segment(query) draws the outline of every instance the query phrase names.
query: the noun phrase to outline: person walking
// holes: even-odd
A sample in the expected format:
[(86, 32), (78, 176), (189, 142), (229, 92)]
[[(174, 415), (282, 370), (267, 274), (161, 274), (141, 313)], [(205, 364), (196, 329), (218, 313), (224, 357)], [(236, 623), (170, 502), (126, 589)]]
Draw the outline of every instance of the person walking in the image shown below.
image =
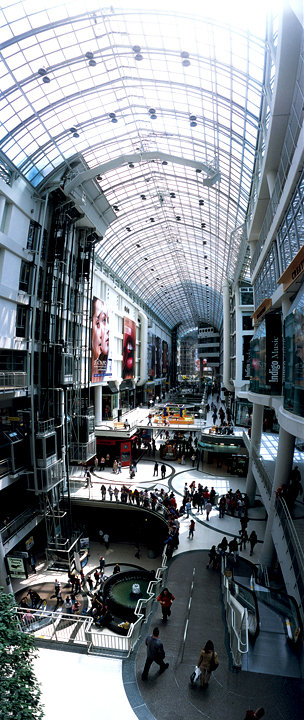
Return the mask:
[(164, 479), (165, 479), (166, 475), (166, 465), (163, 463), (161, 466), (161, 478)]
[(103, 574), (105, 566), (105, 560), (104, 556), (101, 555), (100, 558), (99, 562), (100, 568), (100, 573)]
[(200, 681), (201, 686), (205, 688), (208, 686), (210, 679), (212, 671), (218, 667), (219, 663), (217, 654), (214, 650), (214, 645), (212, 641), (208, 640), (203, 650), (201, 651), (197, 665), (197, 667), (201, 670)]
[(100, 459), (100, 467), (101, 471), (104, 471), (105, 469), (105, 458), (102, 456)]
[(158, 478), (158, 462), (156, 461), (154, 465), (154, 469), (153, 478), (156, 475)]
[(189, 529), (189, 533), (188, 538), (190, 539), (192, 538), (193, 540), (194, 535), (195, 525), (195, 521), (192, 519), (190, 523)]
[(154, 661), (158, 666), (159, 664), (160, 674), (164, 672), (169, 666), (169, 663), (164, 663), (165, 653), (163, 646), (163, 644), (159, 638), (159, 631), (158, 627), (154, 627), (152, 635), (146, 637), (145, 643), (147, 647), (147, 657), (143, 671), (141, 676), (143, 681), (147, 680), (149, 669)]
[(104, 535), (104, 541), (106, 549), (109, 549), (109, 535), (110, 534), (106, 533)]
[(256, 532), (253, 530), (250, 535), (249, 537), (250, 549), (250, 556), (252, 556), (254, 548), (258, 541)]
[(167, 589), (169, 588), (164, 588), (161, 592), (157, 599), (161, 606), (162, 610), (163, 621), (166, 622), (168, 618), (171, 614), (171, 605), (175, 598), (171, 592)]
[(191, 503), (190, 499), (188, 499), (185, 505), (185, 506), (187, 513), (187, 519), (189, 518), (191, 507)]
[(36, 574), (36, 559), (34, 555), (31, 555), (30, 560), (30, 562), (32, 570), (33, 573)]
[(206, 516), (206, 520), (209, 521), (209, 516), (213, 506), (212, 505), (210, 501), (209, 499), (205, 505)]

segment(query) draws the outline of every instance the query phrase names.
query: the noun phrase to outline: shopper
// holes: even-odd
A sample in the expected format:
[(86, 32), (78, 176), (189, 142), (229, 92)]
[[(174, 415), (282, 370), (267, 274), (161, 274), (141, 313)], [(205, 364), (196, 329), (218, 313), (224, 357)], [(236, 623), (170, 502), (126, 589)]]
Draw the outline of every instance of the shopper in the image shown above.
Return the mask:
[(149, 670), (153, 662), (159, 665), (160, 670), (160, 674), (164, 672), (169, 666), (169, 663), (164, 663), (165, 652), (163, 646), (163, 644), (159, 638), (159, 631), (158, 627), (154, 627), (152, 635), (146, 637), (145, 643), (147, 647), (147, 657), (143, 672), (142, 673), (142, 681), (147, 679)]
[(192, 519), (190, 523), (189, 529), (189, 533), (188, 537), (189, 539), (193, 539), (194, 535), (195, 525), (195, 521)]
[(214, 646), (212, 641), (208, 640), (203, 650), (201, 651), (197, 665), (197, 667), (201, 670), (200, 681), (202, 687), (206, 688), (209, 683), (212, 671), (218, 667), (219, 663), (217, 654), (214, 650)]
[(163, 622), (167, 622), (168, 617), (170, 617), (171, 613), (171, 609), (172, 603), (175, 599), (173, 595), (168, 589), (169, 588), (164, 588), (161, 592), (157, 599), (161, 606), (162, 610)]

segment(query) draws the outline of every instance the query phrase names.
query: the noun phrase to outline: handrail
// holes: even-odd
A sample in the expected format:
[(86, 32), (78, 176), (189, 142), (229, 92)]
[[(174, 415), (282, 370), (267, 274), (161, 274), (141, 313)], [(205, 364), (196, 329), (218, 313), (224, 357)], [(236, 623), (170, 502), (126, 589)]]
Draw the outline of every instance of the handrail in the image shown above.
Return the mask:
[(47, 640), (57, 643), (70, 645), (79, 643), (87, 648), (88, 654), (100, 654), (123, 659), (130, 656), (141, 634), (141, 628), (144, 618), (151, 614), (154, 600), (159, 591), (163, 574), (167, 568), (166, 563), (166, 548), (162, 555), (162, 566), (157, 569), (155, 579), (150, 581), (147, 591), (149, 597), (145, 599), (139, 599), (134, 612), (137, 617), (135, 622), (131, 623), (127, 635), (122, 635), (109, 631), (105, 634), (93, 625), (93, 617), (63, 613), (61, 609), (56, 611), (52, 610), (46, 610), (45, 606), (40, 609), (27, 611), (19, 607), (15, 608), (20, 629), (27, 633), (31, 632), (35, 635), (37, 643)]
[(41, 511), (37, 508), (33, 507), (27, 509), (4, 527), (0, 530), (3, 544), (7, 542), (23, 527), (32, 519), (38, 515), (42, 515)]
[[(242, 655), (248, 653), (248, 612), (247, 608), (243, 608), (244, 612), (240, 618), (239, 616), (239, 623), (236, 622), (236, 612), (231, 601), (233, 597), (229, 587), (229, 580), (226, 574), (226, 557), (223, 555), (221, 566), (221, 583), (224, 603), (226, 611), (226, 618), (230, 640), (230, 647), (234, 664), (234, 665), (241, 668), (242, 662)], [(244, 637), (244, 642), (242, 639)], [(237, 626), (238, 623), (239, 629)]]
[(252, 444), (252, 458), (254, 461), (258, 471), (261, 476), (264, 486), (270, 498), (272, 493), (273, 480), (268, 473), (264, 465), (263, 460), (259, 452), (259, 448)]
[(278, 497), (275, 502), (275, 510), (280, 520), (284, 532), (284, 536), (287, 544), (295, 578), (302, 607), (302, 613), (304, 613), (303, 598), (304, 600), (304, 553), (299, 540), (298, 535), (284, 498)]
[(21, 388), (19, 389), (27, 388), (29, 383), (28, 378), (28, 372), (21, 372), (17, 371), (17, 372), (10, 371), (8, 372), (0, 372), (0, 391), (4, 391), (10, 389), (16, 389)]
[[(236, 581), (233, 576), (232, 584), (238, 587), (236, 588), (240, 588), (246, 592), (251, 596), (253, 601), (256, 619), (256, 627), (253, 633), (250, 628), (250, 624), (248, 621), (248, 632), (255, 641), (259, 634), (260, 630), (260, 618), (258, 606), (258, 602), (255, 591), (247, 587), (238, 581)], [(237, 599), (239, 599), (239, 591), (236, 595), (232, 594)], [(243, 600), (247, 602), (246, 598), (241, 597), (240, 602)]]
[(9, 474), (11, 469), (11, 459), (9, 458), (5, 458), (7, 459), (0, 460), (0, 478), (5, 476)]

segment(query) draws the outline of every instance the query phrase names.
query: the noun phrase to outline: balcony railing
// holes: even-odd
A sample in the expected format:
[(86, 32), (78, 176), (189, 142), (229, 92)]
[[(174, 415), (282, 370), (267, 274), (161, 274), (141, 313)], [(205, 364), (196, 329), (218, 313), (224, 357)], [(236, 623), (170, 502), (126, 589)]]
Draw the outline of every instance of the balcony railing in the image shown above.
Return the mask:
[(38, 508), (32, 507), (27, 509), (8, 524), (3, 528), (1, 530), (2, 541), (3, 545), (23, 527), (29, 523), (35, 516), (41, 514)]
[(1, 478), (7, 475), (11, 472), (11, 462), (10, 458), (8, 458), (0, 461), (0, 478)]
[[(299, 595), (302, 599), (303, 604), (304, 593), (304, 552), (299, 540), (294, 524), (285, 501), (283, 498), (277, 497), (275, 504), (275, 508), (281, 523), (284, 532), (284, 536), (288, 547), (289, 554), (291, 561), (298, 588)], [(302, 613), (304, 610), (303, 605), (302, 606)]]
[(259, 473), (262, 479), (262, 481), (269, 496), (271, 497), (273, 482), (273, 478), (269, 475), (263, 462), (263, 460), (259, 453), (259, 451), (254, 445), (252, 448), (252, 457)]
[(0, 392), (8, 392), (13, 390), (22, 389), (26, 389), (28, 386), (28, 374), (25, 372), (0, 372)]

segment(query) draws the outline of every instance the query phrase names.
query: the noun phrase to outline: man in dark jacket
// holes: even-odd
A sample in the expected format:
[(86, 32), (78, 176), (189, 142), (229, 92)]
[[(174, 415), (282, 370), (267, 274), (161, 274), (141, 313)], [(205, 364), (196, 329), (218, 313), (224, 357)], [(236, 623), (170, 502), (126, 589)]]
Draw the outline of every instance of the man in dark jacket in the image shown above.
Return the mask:
[(159, 638), (159, 629), (155, 627), (152, 635), (147, 636), (145, 641), (147, 648), (147, 657), (143, 672), (142, 673), (142, 681), (147, 679), (149, 670), (153, 662), (157, 663), (160, 669), (160, 673), (163, 673), (168, 667), (170, 663), (164, 663), (165, 652), (164, 651), (163, 645)]

